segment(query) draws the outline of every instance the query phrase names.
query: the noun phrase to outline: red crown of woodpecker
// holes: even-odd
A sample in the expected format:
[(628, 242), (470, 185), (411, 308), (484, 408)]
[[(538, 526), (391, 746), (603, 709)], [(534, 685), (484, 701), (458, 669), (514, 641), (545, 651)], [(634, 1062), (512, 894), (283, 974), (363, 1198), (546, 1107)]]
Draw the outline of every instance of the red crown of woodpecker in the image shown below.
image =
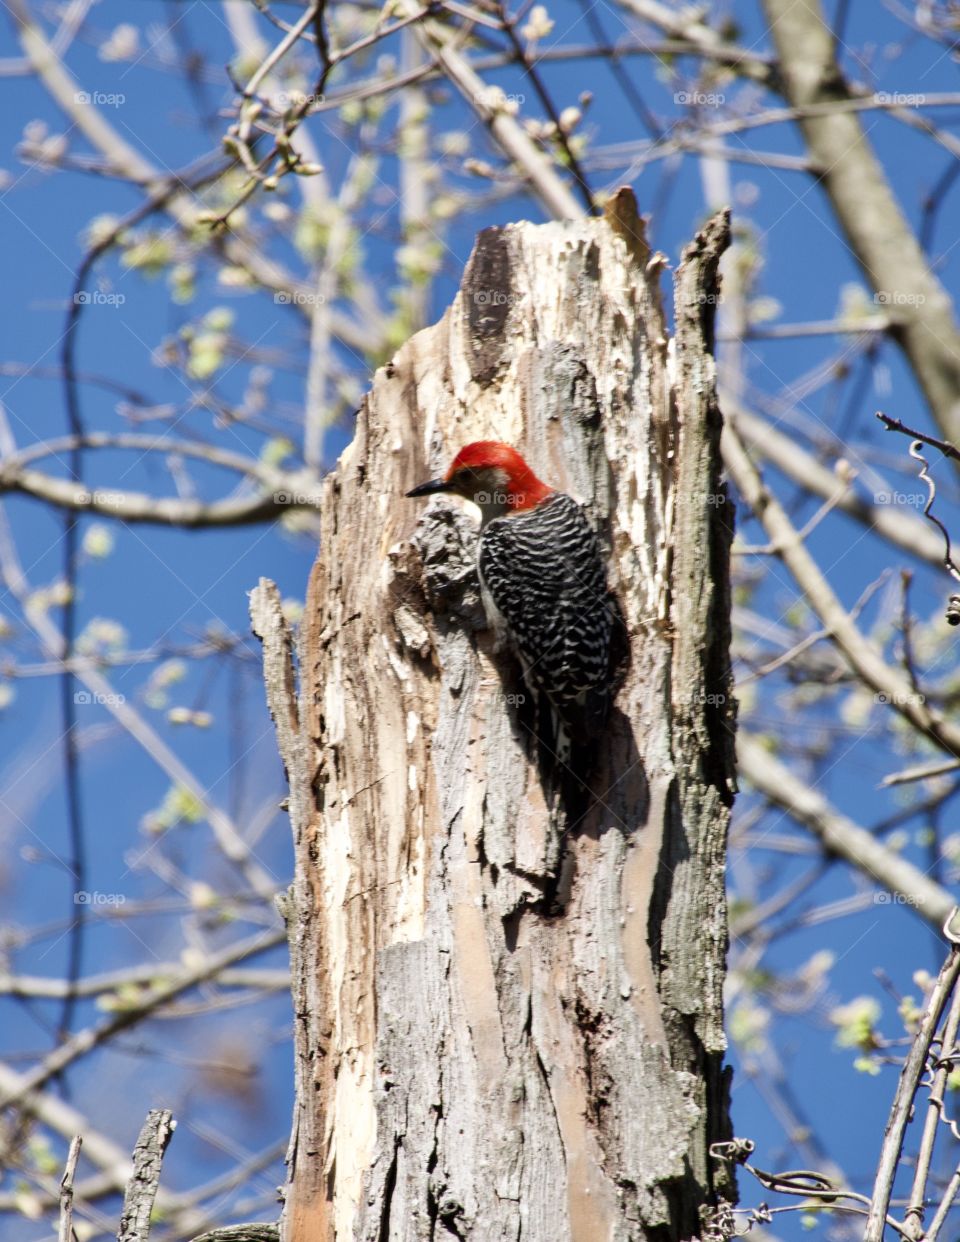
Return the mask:
[(444, 477), (424, 483), (408, 492), (407, 496), (419, 496), (442, 492), (452, 492), (473, 500), (500, 491), (503, 495), (503, 508), (509, 511), (518, 512), (532, 509), (552, 494), (554, 489), (539, 480), (520, 453), (509, 445), (495, 441), (477, 441), (465, 446), (457, 453)]

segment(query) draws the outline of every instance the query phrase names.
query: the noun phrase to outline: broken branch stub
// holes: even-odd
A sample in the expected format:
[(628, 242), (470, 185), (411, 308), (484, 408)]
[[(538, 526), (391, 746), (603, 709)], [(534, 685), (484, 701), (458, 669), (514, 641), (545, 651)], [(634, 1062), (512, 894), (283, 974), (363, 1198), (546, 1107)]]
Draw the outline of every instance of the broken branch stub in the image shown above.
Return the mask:
[[(282, 1230), (285, 1241), (412, 1239), (691, 1239), (732, 1187), (708, 1147), (729, 1137), (721, 995), (727, 937), (722, 865), (733, 786), (733, 713), (728, 654), (730, 506), (719, 477), (719, 429), (710, 346), (719, 259), (729, 240), (728, 215), (718, 214), (687, 249), (675, 277), (676, 333), (671, 343), (658, 291), (663, 257), (650, 255), (630, 192), (620, 192), (604, 220), (504, 227), (480, 234), (456, 300), (438, 324), (413, 336), (378, 374), (358, 418), (356, 436), (324, 484), (321, 549), (311, 579), (300, 644), (300, 732), (283, 755), (296, 789), (313, 794), (291, 800), (297, 872), (288, 913), (295, 985), (297, 1102)], [(463, 443), (489, 437), (518, 446), (539, 476), (583, 500), (602, 533), (630, 637), (630, 662), (607, 733), (587, 812), (572, 823), (545, 793), (517, 700), (525, 690), (508, 657), (493, 654), (474, 579), (475, 522), (458, 501), (409, 502), (403, 492), (441, 470)]]

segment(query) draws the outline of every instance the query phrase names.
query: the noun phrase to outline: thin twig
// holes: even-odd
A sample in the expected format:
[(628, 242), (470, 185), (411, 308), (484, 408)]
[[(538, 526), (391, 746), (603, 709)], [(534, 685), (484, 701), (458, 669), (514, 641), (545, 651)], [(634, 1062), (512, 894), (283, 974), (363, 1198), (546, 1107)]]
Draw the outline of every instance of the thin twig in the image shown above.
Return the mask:
[(60, 1212), (58, 1242), (74, 1242), (73, 1219), (74, 1193), (74, 1181), (83, 1140), (81, 1135), (75, 1135), (71, 1141), (65, 1168), (60, 1185)]
[(960, 1025), (960, 988), (954, 994), (943, 1036), (934, 1079), (930, 1089), (924, 1128), (916, 1161), (915, 1173), (909, 1201), (904, 1217), (904, 1223), (911, 1237), (920, 1237), (922, 1233), (926, 1189), (948, 1076), (951, 1069), (950, 1058), (956, 1043), (957, 1032)]
[(43, 1087), (70, 1065), (98, 1047), (115, 1034), (139, 1022), (145, 1017), (162, 1009), (185, 992), (215, 977), (228, 966), (273, 948), (284, 941), (285, 933), (275, 931), (254, 936), (210, 955), (197, 967), (147, 989), (135, 1004), (112, 1015), (98, 1024), (84, 1029), (73, 1035), (47, 1056), (38, 1067), (23, 1077), (15, 1094), (0, 1089), (0, 1108), (6, 1108), (16, 1104), (27, 1094)]
[[(838, 476), (812, 453), (804, 449), (795, 437), (788, 436), (770, 421), (743, 407), (732, 394), (721, 388), (721, 403), (727, 418), (733, 417), (736, 427), (752, 451), (773, 463), (778, 469), (806, 490), (825, 498), (834, 495)], [(872, 503), (858, 492), (845, 492), (837, 506), (849, 516), (896, 547), (938, 567), (941, 563), (940, 540), (919, 517), (903, 512), (902, 507)], [(837, 445), (834, 451), (839, 458), (842, 450)]]
[(508, 38), (516, 56), (536, 92), (541, 104), (553, 124), (556, 138), (563, 151), (568, 166), (573, 175), (588, 215), (597, 213), (592, 190), (579, 161), (568, 139), (559, 114), (536, 66), (516, 31), (516, 23), (511, 18), (504, 3), (499, 3), (497, 9), (502, 27)]
[(277, 64), (294, 45), (309, 26), (313, 24), (320, 6), (315, 2), (307, 7), (298, 21), (258, 66), (248, 81), (243, 93), (245, 99), (250, 99), (254, 97), (260, 84)]
[(902, 584), (900, 627), (903, 641), (902, 664), (905, 672), (916, 693), (921, 693), (920, 688), (919, 674), (915, 662), (913, 644), (913, 619), (910, 607), (910, 588), (913, 576), (909, 570), (901, 570), (901, 586)]
[(764, 526), (774, 548), (792, 574), (805, 597), (854, 673), (877, 694), (877, 700), (893, 707), (921, 732), (954, 756), (960, 756), (960, 729), (913, 692), (908, 680), (888, 664), (881, 653), (856, 626), (807, 548), (800, 540), (796, 530), (783, 508), (765, 485), (745, 450), (735, 428), (728, 423), (724, 428), (722, 444), (725, 464), (740, 493)]
[(881, 788), (891, 787), (934, 778), (951, 773), (960, 769), (960, 761), (955, 760), (917, 766), (886, 776), (880, 783)]
[(864, 1238), (864, 1242), (882, 1242), (894, 1180), (900, 1160), (905, 1131), (913, 1106), (915, 1095), (941, 1015), (960, 974), (960, 950), (954, 942), (931, 991), (911, 1049), (903, 1068), (885, 1131)]
[[(563, 220), (576, 220), (583, 217), (583, 210), (550, 159), (538, 148), (522, 126), (477, 73), (460, 49), (459, 41), (463, 34), (431, 18), (413, 27), (426, 49), (442, 67), (448, 79), (487, 127), (507, 157), (517, 164), (532, 190), (552, 217)], [(413, 0), (403, 0), (405, 8)]]
[(953, 907), (954, 899), (948, 891), (925, 875), (917, 866), (876, 839), (860, 825), (840, 813), (816, 790), (807, 785), (782, 762), (762, 748), (757, 740), (741, 730), (738, 735), (737, 750), (741, 773), (756, 789), (816, 835), (827, 850), (847, 860), (889, 892), (900, 895), (911, 909), (939, 928)]
[(925, 1236), (925, 1242), (937, 1242), (940, 1231), (952, 1206), (960, 1190), (960, 1168), (956, 1168), (939, 1205), (936, 1213)]

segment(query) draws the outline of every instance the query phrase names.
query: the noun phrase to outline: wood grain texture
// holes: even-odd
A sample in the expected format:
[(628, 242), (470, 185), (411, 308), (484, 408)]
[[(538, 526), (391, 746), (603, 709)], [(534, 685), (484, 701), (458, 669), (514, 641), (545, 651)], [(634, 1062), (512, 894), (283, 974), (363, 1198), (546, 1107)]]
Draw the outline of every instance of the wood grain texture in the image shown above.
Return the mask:
[[(733, 781), (727, 558), (733, 517), (719, 478), (719, 429), (710, 346), (717, 263), (730, 235), (726, 215), (716, 216), (688, 249), (676, 274), (676, 334), (669, 340), (659, 292), (663, 256), (650, 256), (630, 192), (621, 191), (606, 219), (486, 230), (479, 238), (456, 300), (439, 323), (413, 337), (377, 375), (357, 419), (356, 437), (324, 484), (322, 546), (312, 575), (300, 642), (300, 721), (285, 742), (298, 868), (287, 913), (294, 967), (298, 1098), (282, 1232), (285, 1242), (394, 1242), (455, 1237), (485, 1240), (689, 1239), (701, 1235), (701, 1210), (733, 1191), (707, 1150), (728, 1132), (721, 992), (727, 938), (722, 868)], [(542, 787), (515, 697), (524, 690), (508, 658), (491, 653), (473, 567), (476, 522), (456, 500), (405, 501), (404, 491), (439, 472), (462, 444), (485, 437), (516, 444), (540, 476), (583, 500), (604, 536), (610, 572), (630, 630), (631, 656), (586, 812), (574, 823)]]

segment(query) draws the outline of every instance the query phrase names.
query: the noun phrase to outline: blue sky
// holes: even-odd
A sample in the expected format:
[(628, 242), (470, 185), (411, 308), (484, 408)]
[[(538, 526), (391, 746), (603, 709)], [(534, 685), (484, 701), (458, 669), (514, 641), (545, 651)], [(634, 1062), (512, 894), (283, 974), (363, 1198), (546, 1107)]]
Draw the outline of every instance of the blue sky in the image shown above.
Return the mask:
[[(287, 598), (303, 600), (315, 538), (267, 526), (200, 534), (114, 524), (112, 555), (82, 562), (78, 629), (101, 617), (122, 623), (132, 650), (161, 644), (173, 653), (214, 629), (240, 638), (244, 660), (202, 660), (176, 690), (176, 703), (213, 713), (215, 728), (183, 730), (146, 705), (142, 710), (160, 736), (186, 758), (216, 800), (247, 826), (282, 792), (283, 776), (259, 688), (257, 646), (247, 635), (246, 594), (262, 575), (274, 578)], [(139, 194), (109, 177), (34, 168), (14, 154), (26, 125), (41, 119), (55, 135), (65, 124), (43, 89), (28, 76), (0, 77), (0, 165), (9, 171), (0, 199), (5, 274), (4, 361), (56, 368), (72, 284), (91, 219), (134, 209)], [(94, 286), (103, 299), (86, 309), (79, 331), (79, 366), (180, 408), (189, 394), (182, 375), (157, 361), (161, 342), (215, 307), (229, 307), (238, 339), (284, 356), (269, 381), (269, 411), (296, 419), (303, 405), (306, 334), (298, 314), (266, 297), (217, 286), (215, 269), (200, 272), (193, 304), (172, 304), (166, 281), (124, 269), (113, 256), (98, 266)], [(169, 1152), (166, 1181), (171, 1185), (222, 1169), (229, 1158), (200, 1134), (203, 1124), (225, 1125), (248, 1150), (286, 1134), (292, 1100), (285, 996), (257, 1010), (254, 1045), (269, 1044), (255, 1108), (208, 1093), (179, 1065), (138, 1059), (139, 1033), (128, 1050), (88, 1057), (71, 1078), (72, 1095), (94, 1124), (129, 1146), (147, 1107), (174, 1098), (188, 1119)], [(16, 697), (0, 715), (0, 837), (7, 861), (0, 870), (7, 921), (24, 929), (69, 918), (71, 883), (62, 866), (66, 835), (56, 679), (39, 674), (10, 680)], [(780, 302), (779, 323), (829, 319), (837, 313), (841, 286), (863, 281), (816, 184), (805, 174), (733, 164), (734, 218), (750, 228), (764, 256), (758, 291)], [(161, 803), (171, 783), (144, 750), (93, 703), (80, 714), (90, 889), (139, 902), (169, 893), (160, 878), (131, 864), (149, 842), (141, 832), (142, 819)], [(792, 1090), (831, 1156), (865, 1190), (894, 1085), (892, 1073), (856, 1076), (822, 1014), (777, 1018), (777, 1046)], [(896, 1033), (895, 1005), (873, 976), (879, 966), (906, 992), (914, 970), (938, 966), (940, 947), (907, 909), (872, 904), (858, 914), (784, 935), (769, 952), (765, 968), (788, 973), (825, 946), (837, 955), (830, 992), (838, 1001), (869, 991), (885, 1005), (888, 1029)], [(192, 117), (191, 94), (177, 75), (158, 68), (151, 53), (134, 64), (101, 60), (94, 39), (72, 45), (67, 62), (83, 89), (113, 99), (103, 110), (119, 133), (161, 169), (181, 168), (216, 145)], [(845, 34), (847, 70), (878, 89), (914, 93), (956, 89), (953, 58), (905, 29), (882, 5), (854, 1)], [(201, 88), (214, 129), (231, 93), (220, 72), (231, 51), (220, 4), (102, 1), (88, 18), (92, 32), (134, 23), (146, 48), (177, 48), (156, 35), (176, 11), (178, 37), (204, 55), (212, 78)], [(842, 762), (823, 761), (822, 785), (836, 805), (869, 826), (895, 805), (876, 785), (896, 760), (877, 733), (853, 743), (830, 705), (808, 717), (843, 749)], [(875, 407), (929, 428), (919, 395), (893, 344), (885, 344), (844, 429), (860, 452), (894, 462), (907, 448), (874, 425)], [(701, 167), (689, 158), (651, 163), (633, 182), (643, 211), (664, 204), (651, 223), (652, 241), (674, 261), (705, 212)], [(585, 123), (597, 148), (646, 137), (617, 85), (592, 61), (545, 66), (544, 77), (562, 108), (593, 91)], [(889, 117), (869, 112), (864, 123), (912, 222), (920, 223), (923, 199), (948, 165), (948, 154)], [(380, 295), (403, 284), (393, 261), (399, 240), (388, 112), (375, 144), (384, 148), (363, 210), (362, 278)], [(183, 948), (182, 907), (150, 917), (95, 922), (87, 941), (87, 969), (107, 970), (143, 957), (175, 958)], [(849, 606), (883, 570), (900, 564), (845, 518), (830, 518), (809, 542)], [(744, 378), (751, 394), (780, 396), (845, 342), (818, 338), (748, 344)], [(33, 589), (54, 583), (62, 571), (63, 521), (33, 500), (5, 499), (6, 520)], [(440, 315), (455, 291), (478, 227), (542, 215), (536, 203), (510, 195), (443, 228), (441, 269), (431, 291), (429, 321)], [(0, 392), (18, 447), (66, 433), (63, 387), (53, 378), (5, 376)], [(762, 1168), (790, 1166), (794, 1152), (749, 1075), (737, 1074), (733, 1095), (735, 1132), (755, 1139)], [(159, 462), (128, 454), (86, 454), (87, 483), (171, 494), (172, 482)], [(49, 1045), (53, 1007), (0, 1001), (0, 1054), (12, 1060)], [(203, 826), (184, 826), (166, 844), (185, 877), (231, 884)], [(256, 429), (219, 425), (208, 408), (183, 415), (177, 431), (257, 455), (267, 439)], [(667, 124), (678, 117), (677, 83), (658, 79), (648, 58), (624, 61), (653, 111)], [(19, 972), (61, 974), (67, 942), (59, 930), (15, 949)], [(956, 200), (949, 194), (934, 238), (938, 274), (952, 293), (957, 285)], [(290, 872), (291, 852), (285, 818), (278, 813), (258, 841), (257, 857), (281, 882)], [(81, 408), (87, 427), (117, 431), (127, 427), (114, 393), (86, 383)], [(338, 185), (354, 153), (326, 117), (313, 126), (331, 184)], [(466, 131), (473, 155), (490, 158), (486, 136), (456, 100), (434, 111), (431, 129)], [(246, 1039), (243, 1009), (204, 1019), (203, 1035), (178, 1022), (190, 1041)], [(790, 125), (780, 123), (743, 136), (754, 150), (800, 155), (802, 144)], [(591, 39), (579, 5), (550, 5), (556, 24), (547, 45)], [(13, 601), (0, 591), (0, 613), (15, 626), (6, 657), (36, 664), (37, 655)], [(937, 611), (947, 590), (945, 579), (919, 571), (913, 601), (921, 616)], [(224, 400), (239, 403), (250, 380), (250, 362), (223, 366), (214, 386)], [(808, 897), (811, 906), (850, 894), (850, 874), (835, 865)], [(153, 665), (112, 672), (115, 691), (140, 702)], [(796, 407), (834, 429), (839, 421), (829, 384)], [(734, 4), (742, 44), (768, 47), (753, 5)], [(782, 571), (757, 597), (775, 615), (793, 602), (794, 591)], [(772, 854), (754, 861), (764, 883), (788, 878), (800, 864)], [(338, 359), (362, 392), (370, 378), (370, 361), (343, 350)], [(772, 727), (783, 718), (778, 692), (761, 696), (753, 722)], [(233, 483), (222, 471), (194, 470), (195, 486), (211, 497)], [(609, 38), (626, 34), (619, 11), (603, 3), (593, 7)], [(270, 242), (272, 254), (303, 268), (282, 227)], [(532, 101), (532, 90), (515, 71), (491, 77)], [(798, 1221), (784, 1217), (773, 1232), (785, 1239), (802, 1236)], [(941, 471), (947, 516), (956, 514), (954, 485)], [(23, 1223), (0, 1220), (0, 1238), (23, 1238)], [(350, 437), (347, 426), (329, 437), (329, 462)], [(161, 1022), (143, 1030), (159, 1046), (170, 1036)], [(593, 173), (596, 186), (619, 184), (615, 170)], [(767, 1197), (743, 1177), (744, 1203)], [(953, 129), (955, 113), (938, 108), (937, 123)], [(82, 1005), (74, 1021), (93, 1021), (93, 1006)], [(13, 38), (4, 38), (3, 56), (18, 56)], [(759, 530), (746, 526), (745, 539), (762, 543)], [(757, 92), (756, 109), (777, 102)], [(450, 175), (454, 189), (477, 183)], [(230, 926), (205, 943), (236, 934)], [(71, 134), (74, 152), (90, 150)]]

